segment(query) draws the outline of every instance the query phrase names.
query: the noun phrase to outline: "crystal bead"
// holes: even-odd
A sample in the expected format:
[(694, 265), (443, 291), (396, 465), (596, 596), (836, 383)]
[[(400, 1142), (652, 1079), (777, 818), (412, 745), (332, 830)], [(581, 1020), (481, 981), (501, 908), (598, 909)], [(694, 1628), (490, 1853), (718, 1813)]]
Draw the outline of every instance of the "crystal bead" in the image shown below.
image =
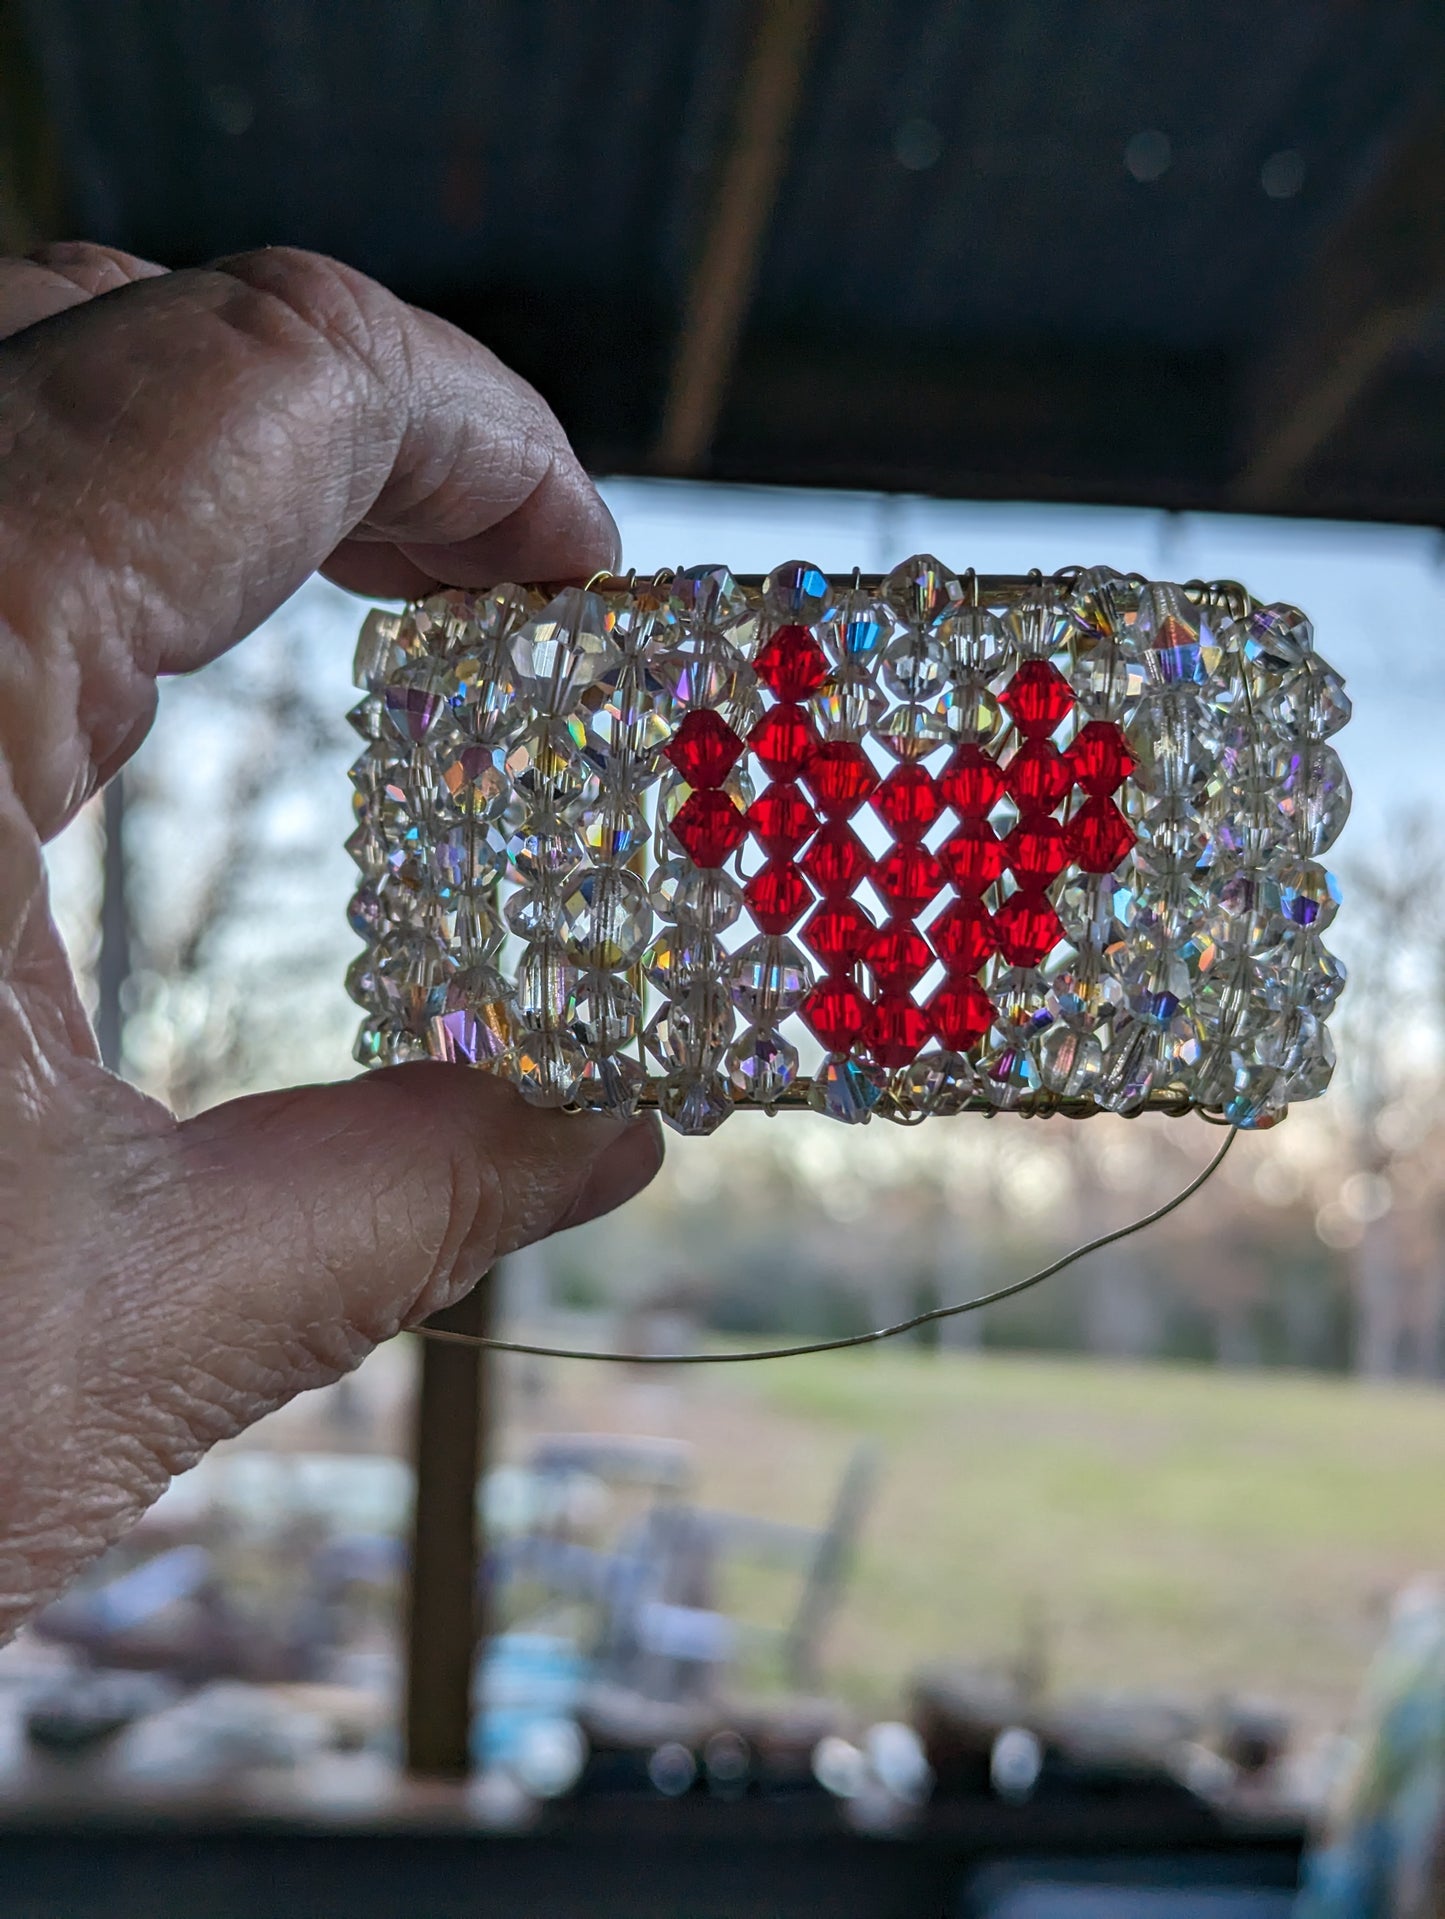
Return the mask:
[(885, 605), (864, 592), (849, 592), (842, 600), (833, 619), (828, 623), (824, 637), (829, 650), (841, 663), (866, 663), (879, 654), (892, 636), (893, 624)]
[(1048, 812), (1058, 805), (1074, 783), (1073, 771), (1066, 759), (1049, 740), (1026, 740), (1012, 756), (1003, 769), (1009, 794), (1022, 812)]
[(1334, 919), (1340, 902), (1340, 890), (1335, 877), (1314, 861), (1291, 861), (1276, 869), (1280, 909), (1287, 923), (1318, 934), (1324, 931)]
[(1002, 703), (1008, 710), (1022, 736), (1027, 739), (1045, 739), (1055, 731), (1072, 709), (1074, 702), (1069, 686), (1055, 667), (1047, 661), (1029, 660), (1021, 664), (1002, 695)]
[(811, 710), (827, 739), (838, 742), (858, 742), (871, 733), (889, 703), (867, 667), (845, 663), (811, 700)]
[(844, 820), (852, 816), (877, 787), (878, 778), (862, 747), (850, 741), (830, 740), (821, 743), (813, 749), (803, 777), (820, 813), (829, 821)]
[(931, 1036), (931, 1019), (906, 992), (885, 990), (870, 1009), (864, 1037), (868, 1051), (877, 1063), (891, 1070), (907, 1065), (916, 1057)]
[(961, 610), (964, 604), (964, 589), (952, 572), (933, 556), (920, 554), (903, 561), (883, 581), (882, 594), (885, 602), (901, 623), (912, 628), (925, 629), (939, 625)]
[(744, 751), (744, 740), (711, 708), (700, 708), (687, 713), (662, 751), (663, 755), (677, 770), (688, 784), (696, 789), (720, 788)]
[(986, 609), (966, 607), (949, 620), (943, 635), (956, 672), (980, 679), (989, 679), (998, 673), (1007, 659), (1007, 646), (1003, 625), (995, 615)]
[(933, 963), (933, 951), (911, 922), (906, 920), (890, 921), (869, 939), (863, 956), (876, 982), (885, 989), (906, 991), (915, 985)]
[(1199, 814), (1188, 802), (1170, 799), (1149, 804), (1138, 822), (1133, 858), (1137, 872), (1152, 882), (1162, 883), (1183, 878), (1193, 873), (1206, 859), (1207, 845)]
[(921, 840), (938, 817), (943, 805), (937, 785), (927, 770), (915, 763), (905, 762), (894, 768), (872, 796), (871, 804), (876, 814), (896, 840), (908, 842)]
[(346, 715), (348, 722), (364, 741), (375, 742), (381, 738), (384, 730), (384, 704), (379, 694), (369, 694), (351, 708)]
[(1065, 754), (1074, 781), (1092, 797), (1109, 798), (1135, 770), (1137, 761), (1121, 729), (1116, 725), (1101, 720), (1090, 720), (1080, 730)]
[(679, 998), (664, 1005), (649, 1024), (643, 1037), (646, 1049), (666, 1067), (708, 1073), (716, 1071), (735, 1030), (735, 1016), (726, 981), (705, 978), (688, 987)]
[[(1077, 947), (1087, 947), (1100, 954), (1125, 944), (1129, 925), (1134, 915), (1136, 894), (1130, 881), (1110, 876), (1085, 875), (1066, 880), (1058, 895), (1058, 909), (1066, 929), (1066, 937)], [(1196, 909), (1201, 905), (1202, 897), (1195, 888), (1193, 902)]]
[(1209, 606), (1192, 602), (1180, 586), (1170, 583), (1148, 583), (1141, 590), (1133, 632), (1134, 643), (1140, 650), (1147, 677), (1156, 686), (1174, 687), (1186, 684), (1205, 686), (1217, 678), (1223, 665), (1224, 653), (1215, 636)]
[(521, 1033), (506, 1058), (507, 1071), (529, 1103), (546, 1107), (565, 1106), (577, 1099), (587, 1062), (583, 1048), (571, 1033), (563, 1030), (533, 1029)]
[(1119, 1114), (1137, 1112), (1146, 1102), (1161, 1070), (1161, 1036), (1158, 1030), (1146, 1024), (1125, 1018), (1115, 1023), (1112, 1038), (1104, 1058), (1102, 1070), (1093, 1087), (1094, 1102), (1101, 1109)]
[(1062, 921), (1044, 893), (1021, 888), (994, 911), (992, 923), (999, 950), (1010, 965), (1039, 966), (1066, 936)]
[(824, 1059), (813, 1079), (808, 1101), (814, 1110), (842, 1123), (865, 1124), (886, 1092), (886, 1076), (881, 1068), (836, 1053)]
[(1295, 848), (1305, 857), (1316, 857), (1334, 845), (1348, 818), (1352, 802), (1351, 786), (1335, 749), (1316, 742), (1303, 742), (1276, 750), (1265, 762), (1265, 773), (1280, 811), (1289, 824)]
[(698, 790), (693, 792), (670, 823), (670, 831), (698, 867), (719, 868), (740, 844), (746, 833), (743, 813), (726, 793), (709, 790)]
[(1260, 953), (1279, 946), (1289, 924), (1284, 917), (1280, 888), (1276, 880), (1268, 875), (1225, 868), (1210, 874), (1204, 890), (1209, 930), (1221, 948), (1229, 952)]
[(578, 1102), (590, 1110), (606, 1112), (618, 1117), (630, 1118), (637, 1112), (647, 1085), (647, 1075), (640, 1063), (629, 1055), (621, 1053), (587, 1057), (576, 1095)]
[(828, 677), (828, 662), (822, 647), (807, 625), (781, 625), (774, 631), (759, 651), (753, 663), (757, 674), (781, 702), (791, 704), (806, 700), (816, 693)]
[(1071, 666), (1070, 681), (1080, 710), (1088, 719), (1111, 724), (1125, 724), (1130, 722), (1146, 684), (1144, 668), (1129, 642), (1103, 641), (1081, 655)]
[(1102, 1041), (1095, 1031), (1059, 1024), (1043, 1035), (1039, 1047), (1039, 1063), (1042, 1082), (1049, 1091), (1063, 1098), (1078, 1099), (1090, 1094), (1102, 1076), (1104, 1055)]
[(934, 921), (929, 930), (929, 938), (935, 952), (951, 974), (975, 974), (997, 949), (991, 916), (978, 900), (962, 899), (952, 904)]
[(603, 867), (584, 870), (562, 902), (562, 930), (570, 956), (585, 965), (607, 971), (630, 966), (640, 958), (652, 934), (652, 911), (641, 882), (624, 869)]
[(1287, 1006), (1297, 1006), (1321, 1019), (1327, 1018), (1343, 991), (1348, 976), (1343, 963), (1319, 944), (1311, 934), (1291, 931), (1282, 944), (1283, 967), (1266, 976), (1265, 987), (1271, 1006), (1278, 1010)]
[(764, 580), (762, 598), (764, 609), (780, 622), (794, 622), (804, 627), (826, 621), (833, 617), (836, 609), (833, 591), (826, 576), (813, 564), (793, 560), (777, 567)]
[(641, 1024), (641, 1002), (638, 994), (627, 981), (610, 972), (593, 970), (583, 975), (574, 997), (571, 1028), (585, 1046), (599, 1054), (613, 1053), (633, 1043)]
[(1073, 862), (1082, 872), (1101, 875), (1113, 872), (1128, 857), (1135, 844), (1135, 831), (1109, 799), (1090, 799), (1070, 820), (1067, 829), (1067, 846)]
[(1270, 696), (1265, 707), (1266, 717), (1286, 732), (1296, 732), (1318, 739), (1328, 738), (1340, 730), (1350, 719), (1353, 707), (1341, 676), (1314, 654)]
[(1069, 865), (1073, 849), (1070, 835), (1060, 823), (1049, 814), (1034, 814), (1023, 817), (1003, 842), (1006, 864), (1024, 888), (1048, 886)]
[(1305, 1014), (1300, 1018), (1309, 1022), (1307, 1033), (1298, 1035), (1287, 1066), (1282, 1096), (1286, 1102), (1306, 1101), (1321, 1097), (1330, 1084), (1336, 1065), (1334, 1040), (1327, 1025)]
[(513, 661), (525, 687), (552, 713), (566, 713), (584, 689), (620, 666), (622, 655), (612, 636), (616, 617), (603, 596), (575, 586), (561, 590), (543, 609), (517, 629), (510, 642)]
[(669, 609), (677, 619), (700, 631), (722, 632), (735, 627), (750, 617), (751, 609), (747, 594), (726, 566), (708, 565), (686, 569), (673, 577), (669, 590)]
[(1138, 751), (1137, 783), (1144, 791), (1156, 796), (1195, 801), (1221, 769), (1221, 738), (1217, 715), (1190, 687), (1146, 694), (1139, 703), (1132, 732)]
[(1313, 650), (1313, 628), (1308, 618), (1296, 608), (1285, 603), (1274, 603), (1254, 610), (1232, 628), (1230, 635), (1246, 662), (1267, 681), (1302, 666)]
[(926, 702), (932, 699), (950, 678), (951, 660), (941, 641), (914, 634), (906, 634), (890, 643), (883, 656), (882, 675), (887, 688), (903, 701)]
[(774, 858), (791, 858), (818, 828), (820, 821), (795, 783), (775, 781), (753, 803), (744, 817), (748, 830), (767, 854)]
[(845, 972), (860, 959), (876, 932), (873, 922), (858, 904), (850, 899), (828, 899), (821, 904), (804, 925), (800, 935), (801, 941), (819, 958), (826, 972)]
[(970, 1051), (987, 1034), (993, 1022), (994, 1010), (991, 1000), (975, 980), (950, 978), (933, 995), (926, 1007), (934, 1031), (944, 1047), (954, 1052)]
[(1053, 1023), (1053, 1015), (1047, 1003), (1048, 985), (1036, 967), (1014, 966), (1004, 969), (993, 981), (989, 990), (995, 1008), (994, 1025), (1002, 1038), (1012, 1045), (1029, 1044)]
[(345, 850), (368, 880), (378, 880), (386, 869), (388, 860), (388, 842), (374, 825), (362, 824), (345, 841)]
[(743, 908), (742, 889), (731, 877), (715, 869), (695, 868), (682, 877), (673, 891), (670, 915), (676, 920), (715, 934), (723, 932), (737, 920)]
[(863, 843), (842, 820), (827, 823), (817, 834), (800, 861), (801, 868), (818, 892), (827, 900), (848, 897), (871, 871), (872, 862)]
[(361, 1062), (387, 1068), (422, 1062), (428, 1057), (425, 1045), (421, 1039), (393, 1022), (384, 1020), (377, 1023), (371, 1043), (372, 1057)]
[(518, 970), (514, 998), (521, 1024), (528, 1029), (558, 1027), (570, 1024), (580, 975), (578, 968), (570, 963), (557, 941), (544, 938), (529, 948)]
[(846, 1053), (862, 1036), (868, 1021), (868, 1005), (855, 983), (845, 976), (825, 975), (814, 987), (803, 1003), (801, 1013), (804, 1020), (827, 1050), (836, 1053)]
[(434, 1059), (482, 1067), (496, 1064), (514, 1043), (516, 1032), (508, 984), (494, 967), (484, 964), (465, 967), (448, 982), (443, 1009), (432, 1018), (427, 1031), (427, 1049)]
[(394, 671), (409, 658), (419, 655), (424, 649), (420, 637), (403, 615), (374, 608), (365, 616), (356, 647), (353, 666), (353, 684), (376, 691)]
[(748, 735), (748, 746), (773, 779), (793, 780), (802, 773), (819, 742), (817, 733), (806, 710), (795, 704), (779, 704), (770, 709)]
[(387, 735), (407, 746), (423, 745), (435, 735), (444, 735), (452, 730), (451, 711), (443, 690), (440, 669), (433, 661), (424, 662), (387, 681), (381, 690), (383, 723)]
[(389, 1013), (394, 1022), (420, 1037), (431, 1019), (444, 1010), (447, 988), (458, 969), (458, 962), (441, 941), (426, 933), (410, 933), (387, 940), (374, 949), (375, 992), (381, 1009)]
[(873, 884), (894, 915), (915, 917), (936, 897), (945, 884), (944, 870), (933, 853), (920, 844), (895, 844), (875, 862), (870, 875)]
[(726, 1061), (728, 1079), (736, 1096), (766, 1105), (772, 1104), (796, 1082), (800, 1061), (797, 1049), (774, 1029), (754, 1028), (746, 1032), (729, 1050)]
[(353, 958), (348, 967), (344, 982), (346, 992), (355, 1003), (368, 1010), (375, 1008), (379, 998), (379, 992), (374, 951), (369, 948)]
[(910, 703), (896, 706), (876, 728), (876, 735), (882, 745), (899, 760), (916, 760), (926, 757), (949, 739), (949, 719), (929, 706)]
[[(963, 673), (951, 686), (945, 699), (938, 701), (927, 716), (930, 721), (941, 720), (948, 738), (965, 745), (985, 746), (1003, 731), (1004, 721), (1002, 709), (983, 678)], [(920, 751), (930, 752), (937, 742), (927, 729), (920, 729), (925, 742)], [(891, 748), (898, 757), (906, 757), (896, 746)]]
[(1031, 1101), (1040, 1091), (1042, 1083), (1040, 1069), (1031, 1051), (1025, 1047), (1006, 1045), (981, 1055), (979, 1062), (979, 1085), (984, 1098), (992, 1105), (1002, 1110), (1015, 1110)]
[(361, 885), (352, 896), (348, 905), (347, 917), (350, 928), (360, 938), (371, 939), (381, 930), (382, 922), (381, 902), (375, 888), (370, 885)]
[(724, 950), (716, 937), (690, 922), (665, 928), (643, 956), (643, 970), (648, 982), (669, 997), (676, 997), (698, 979), (720, 976), (725, 966)]
[(680, 1134), (689, 1137), (709, 1137), (730, 1117), (733, 1107), (726, 1081), (717, 1072), (703, 1073), (683, 1068), (670, 1073), (663, 1082), (659, 1094), (659, 1111), (664, 1122)]
[(923, 1053), (894, 1077), (892, 1091), (899, 1106), (906, 1114), (947, 1115), (960, 1112), (978, 1092), (978, 1078), (972, 1063), (961, 1053), (934, 1050)]
[[(1041, 582), (1038, 587), (1026, 593), (1008, 615), (1007, 628), (1015, 650), (1022, 659), (1046, 659), (1064, 649), (1069, 643), (1071, 623), (1052, 586)], [(987, 669), (993, 673), (1003, 663), (1001, 657), (996, 666)]]
[(814, 973), (805, 956), (792, 941), (774, 933), (766, 933), (752, 940), (730, 960), (730, 990), (732, 1002), (750, 1023), (771, 1026), (798, 1009), (814, 985)]
[(1065, 590), (1064, 609), (1085, 637), (1108, 640), (1126, 632), (1138, 609), (1138, 588), (1111, 567), (1096, 567), (1081, 571)]
[(563, 894), (561, 890), (549, 880), (542, 880), (529, 887), (520, 887), (507, 898), (503, 907), (503, 916), (510, 931), (525, 941), (532, 942), (546, 935), (558, 933), (561, 927)]
[(600, 864), (618, 864), (626, 862), (648, 842), (649, 830), (645, 815), (635, 802), (616, 797), (582, 809), (578, 817), (578, 831), (583, 844), (594, 862)]
[(385, 1064), (383, 1055), (387, 1048), (391, 1030), (388, 1021), (377, 1015), (370, 1015), (361, 1023), (352, 1047), (352, 1058), (364, 1068)]
[(577, 707), (586, 756), (610, 784), (630, 783), (634, 786), (649, 781), (655, 772), (656, 756), (670, 739), (675, 702), (671, 690), (643, 665), (625, 663), (616, 673), (604, 676), (580, 694)]
[(428, 851), (429, 866), (436, 884), (445, 889), (485, 893), (495, 886), (506, 872), (515, 842), (515, 828), (509, 831), (506, 823), (469, 821), (440, 832), (431, 840)]
[(980, 898), (1003, 874), (1007, 858), (1003, 843), (986, 820), (969, 816), (939, 850), (939, 859), (958, 893), (965, 898)]
[(793, 863), (780, 860), (770, 860), (748, 879), (743, 889), (744, 899), (755, 922), (767, 934), (781, 934), (789, 930), (812, 904), (814, 895)]
[(966, 743), (959, 746), (948, 761), (938, 780), (939, 791), (945, 803), (967, 818), (981, 819), (991, 812), (1006, 790), (1005, 778), (997, 762), (977, 744)]
[(1124, 990), (1118, 978), (1103, 967), (1096, 954), (1082, 955), (1053, 974), (1048, 983), (1045, 1005), (1055, 1020), (1083, 1030), (1101, 1025), (1111, 1018), (1124, 1001)]
[(439, 766), (439, 782), (446, 799), (460, 816), (479, 820), (497, 820), (504, 816), (513, 799), (513, 789), (507, 766), (507, 748), (463, 743), (451, 754), (444, 756)]
[(1240, 1130), (1264, 1130), (1276, 1123), (1283, 1113), (1281, 1076), (1275, 1068), (1242, 1061), (1236, 1068), (1232, 1090), (1223, 1107), (1224, 1117)]

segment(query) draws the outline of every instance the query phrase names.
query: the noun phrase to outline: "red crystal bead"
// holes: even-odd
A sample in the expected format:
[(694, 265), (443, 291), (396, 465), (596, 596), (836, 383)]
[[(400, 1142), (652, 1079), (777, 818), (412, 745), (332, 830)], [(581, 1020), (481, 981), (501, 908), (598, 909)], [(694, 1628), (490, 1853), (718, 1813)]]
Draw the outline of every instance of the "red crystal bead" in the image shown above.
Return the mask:
[(1052, 664), (1044, 660), (1026, 660), (1019, 667), (1001, 697), (1022, 735), (1029, 739), (1044, 739), (1053, 733), (1075, 704), (1072, 693), (1065, 679)]
[(773, 782), (749, 807), (744, 819), (749, 831), (771, 857), (792, 856), (818, 827), (819, 822), (799, 787), (789, 782)]
[(869, 1008), (861, 992), (852, 979), (831, 974), (820, 980), (805, 1000), (800, 1010), (804, 1020), (829, 1052), (846, 1053), (862, 1035), (867, 1024)]
[(817, 833), (800, 863), (804, 872), (817, 890), (827, 899), (847, 898), (870, 872), (872, 862), (862, 842), (844, 822), (834, 821), (827, 824)]
[(869, 942), (864, 957), (877, 982), (884, 988), (908, 990), (923, 976), (934, 958), (929, 944), (908, 920), (891, 920)]
[(713, 709), (698, 709), (688, 713), (663, 749), (663, 754), (691, 786), (700, 789), (719, 789), (742, 754), (744, 741)]
[(1017, 892), (994, 912), (993, 925), (1000, 951), (1012, 966), (1038, 966), (1052, 949), (1066, 934), (1057, 911), (1041, 891), (1028, 889)]
[(1059, 876), (1072, 858), (1068, 832), (1058, 821), (1046, 814), (1034, 814), (1023, 817), (1003, 843), (1008, 866), (1022, 885), (1047, 885)]
[(876, 933), (873, 922), (855, 901), (845, 900), (824, 900), (801, 929), (800, 939), (822, 962), (826, 971), (841, 971), (859, 960)]
[(872, 882), (896, 916), (916, 916), (941, 890), (945, 882), (945, 876), (937, 858), (926, 848), (918, 844), (900, 844), (894, 846), (875, 863), (871, 875)]
[(1005, 779), (996, 761), (977, 744), (970, 741), (959, 746), (940, 775), (938, 784), (945, 802), (966, 817), (983, 817), (996, 805), (1006, 789)]
[(991, 917), (979, 901), (961, 900), (951, 905), (930, 927), (929, 936), (934, 950), (951, 974), (974, 974), (997, 949)]
[(822, 685), (828, 674), (827, 659), (818, 641), (806, 626), (784, 625), (775, 631), (759, 652), (754, 662), (757, 673), (781, 701), (796, 701), (808, 698)]
[(977, 1045), (988, 1032), (994, 1020), (994, 1007), (983, 989), (972, 979), (948, 978), (928, 1002), (926, 1009), (934, 1032), (945, 1047), (953, 1051), (965, 1051)]
[(939, 856), (957, 891), (965, 897), (979, 897), (1002, 876), (1006, 862), (1003, 843), (987, 821), (979, 818), (967, 818), (960, 827), (941, 847)]
[(1111, 873), (1129, 854), (1135, 843), (1135, 830), (1109, 798), (1097, 797), (1089, 800), (1070, 821), (1066, 832), (1071, 858), (1083, 872), (1097, 874)]
[(906, 993), (890, 993), (883, 994), (871, 1009), (866, 1030), (866, 1045), (873, 1058), (883, 1067), (894, 1068), (909, 1064), (917, 1055), (929, 1037), (932, 1029), (930, 1018)]
[(861, 745), (853, 741), (822, 741), (814, 748), (804, 772), (804, 778), (819, 810), (828, 820), (850, 818), (877, 787), (878, 778)]
[(743, 890), (746, 902), (756, 923), (766, 933), (780, 934), (789, 930), (812, 902), (813, 894), (792, 863), (774, 860), (767, 863), (748, 880)]
[(1109, 721), (1089, 721), (1080, 731), (1068, 749), (1066, 757), (1070, 763), (1075, 781), (1091, 796), (1108, 798), (1135, 769), (1137, 761), (1121, 729)]
[(888, 776), (872, 797), (872, 807), (896, 840), (907, 842), (921, 840), (943, 809), (934, 778), (926, 769), (916, 763), (905, 762), (897, 766)]
[(1049, 740), (1026, 740), (1004, 768), (1009, 793), (1022, 812), (1050, 811), (1059, 804), (1074, 782), (1074, 775), (1070, 763)]
[(804, 770), (818, 742), (817, 733), (809, 716), (802, 707), (792, 704), (783, 704), (771, 708), (753, 728), (748, 737), (748, 745), (772, 777), (791, 780)]
[(711, 790), (699, 790), (692, 793), (671, 822), (671, 832), (698, 867), (719, 868), (743, 839), (746, 830), (742, 814), (727, 793)]

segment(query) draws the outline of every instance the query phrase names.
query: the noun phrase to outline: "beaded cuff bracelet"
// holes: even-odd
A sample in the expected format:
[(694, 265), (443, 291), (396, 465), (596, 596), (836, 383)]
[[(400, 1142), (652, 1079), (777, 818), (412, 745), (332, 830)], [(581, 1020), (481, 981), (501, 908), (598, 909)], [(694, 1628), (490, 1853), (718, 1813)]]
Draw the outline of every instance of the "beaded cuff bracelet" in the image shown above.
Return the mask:
[(366, 944), (346, 983), (366, 1015), (355, 1051), (367, 1065), (432, 1057), (506, 1074), (535, 1102), (624, 1113), (652, 1105), (681, 1133), (709, 1134), (737, 1107), (810, 1107), (847, 1122), (968, 1112), (1196, 1112), (1238, 1127), (1265, 1127), (1327, 1087), (1335, 1058), (1326, 1022), (1345, 976), (1320, 939), (1338, 909), (1337, 883), (1319, 862), (1346, 822), (1351, 790), (1330, 738), (1349, 719), (1350, 701), (1297, 608), (1258, 604), (1236, 583), (1159, 584), (1097, 568), (1015, 578), (958, 574), (922, 555), (879, 580), (790, 562), (758, 580), (716, 566), (546, 590), (443, 591), (399, 613), (371, 612), (360, 637), (353, 723), (368, 744), (351, 771), (358, 825), (346, 845), (362, 873), (350, 920)]

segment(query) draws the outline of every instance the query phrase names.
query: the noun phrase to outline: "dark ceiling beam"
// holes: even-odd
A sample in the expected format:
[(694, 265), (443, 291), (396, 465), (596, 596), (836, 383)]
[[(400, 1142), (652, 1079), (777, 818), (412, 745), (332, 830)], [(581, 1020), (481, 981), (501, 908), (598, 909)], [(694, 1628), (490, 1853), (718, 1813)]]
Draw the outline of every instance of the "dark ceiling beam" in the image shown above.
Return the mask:
[(653, 464), (657, 470), (683, 476), (703, 469), (715, 432), (783, 177), (820, 0), (752, 0), (748, 58), (702, 244), (682, 314)]
[(1246, 450), (1230, 491), (1230, 503), (1238, 508), (1276, 510), (1303, 504), (1300, 482), (1344, 426), (1398, 351), (1412, 343), (1445, 298), (1445, 115), (1438, 108), (1409, 132), (1366, 192), (1327, 239), (1301, 284), (1288, 291), (1286, 321), (1244, 379)]

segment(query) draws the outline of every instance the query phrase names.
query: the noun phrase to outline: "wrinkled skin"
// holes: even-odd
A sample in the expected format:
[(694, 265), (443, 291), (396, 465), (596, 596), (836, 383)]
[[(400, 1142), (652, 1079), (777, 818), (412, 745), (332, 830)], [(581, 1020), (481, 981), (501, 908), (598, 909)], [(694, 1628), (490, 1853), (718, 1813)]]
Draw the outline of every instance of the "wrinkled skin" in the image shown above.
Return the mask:
[(317, 568), (356, 590), (392, 597), (448, 585), (585, 576), (616, 561), (616, 529), (543, 403), (484, 349), (349, 270), (310, 255), (273, 249), (175, 275), (101, 248), (70, 246), (0, 265), (0, 1273), (0, 1640), (129, 1526), (180, 1469), (300, 1391), (336, 1380), (381, 1340), (469, 1289), (497, 1255), (616, 1206), (653, 1176), (661, 1150), (653, 1126), (535, 1111), (490, 1076), (426, 1064), (236, 1101), (184, 1122), (103, 1070), (48, 910), (41, 847), (135, 750), (152, 721), (158, 676), (198, 668), (242, 639)]

